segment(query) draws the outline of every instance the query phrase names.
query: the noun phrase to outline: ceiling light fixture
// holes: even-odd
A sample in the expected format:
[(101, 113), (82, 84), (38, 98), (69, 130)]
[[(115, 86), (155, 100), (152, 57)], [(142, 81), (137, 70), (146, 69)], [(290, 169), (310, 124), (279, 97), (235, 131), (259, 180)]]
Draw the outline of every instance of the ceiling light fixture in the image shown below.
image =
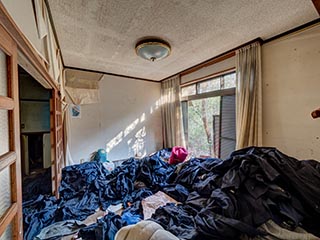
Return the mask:
[(163, 59), (170, 55), (171, 50), (170, 45), (166, 42), (160, 39), (145, 39), (140, 41), (136, 44), (135, 51), (136, 49), (136, 54), (144, 59), (154, 62), (154, 61)]

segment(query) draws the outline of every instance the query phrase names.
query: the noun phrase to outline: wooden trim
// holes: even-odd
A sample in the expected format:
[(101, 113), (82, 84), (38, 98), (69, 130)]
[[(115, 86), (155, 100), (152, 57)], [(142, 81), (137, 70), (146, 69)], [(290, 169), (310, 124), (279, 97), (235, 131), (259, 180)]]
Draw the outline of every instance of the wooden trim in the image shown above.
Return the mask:
[(201, 69), (202, 68), (207, 67), (216, 63), (223, 61), (227, 59), (235, 56), (235, 51), (233, 51), (228, 53), (227, 53), (221, 56), (217, 57), (213, 59), (198, 65), (188, 70), (186, 70), (179, 75), (183, 76), (192, 73)]
[(211, 74), (207, 75), (203, 77), (192, 80), (187, 82), (180, 85), (182, 87), (188, 86), (199, 82), (207, 80), (223, 75), (230, 73), (235, 71), (235, 67), (234, 67), (221, 71)]
[(17, 203), (13, 203), (11, 206), (0, 219), (0, 238), (8, 226), (12, 221), (12, 220), (16, 214), (18, 210), (18, 208)]
[(49, 99), (26, 99), (20, 98), (20, 101), (31, 102), (45, 102), (49, 103)]
[(319, 18), (305, 24), (299, 26), (290, 30), (277, 35), (263, 41), (263, 44), (265, 44), (275, 40), (286, 36), (297, 32), (305, 30), (307, 28), (314, 27), (312, 26), (316, 25), (320, 23), (320, 18)]
[(159, 82), (162, 82), (176, 75), (178, 75), (182, 76), (188, 74), (189, 74), (200, 69), (222, 61), (235, 55), (235, 51), (247, 45), (257, 42), (263, 43), (263, 40), (260, 38), (256, 38), (239, 46), (225, 52), (196, 65), (177, 73), (163, 79)]
[[(12, 56), (11, 55), (16, 46), (14, 42), (12, 40), (10, 36), (5, 29), (0, 24), (0, 44), (1, 50), (3, 50), (8, 56)], [(0, 3), (1, 5), (1, 0)], [(1, 19), (1, 15), (0, 17)]]
[(14, 219), (13, 230), (13, 239), (19, 240), (23, 240), (23, 233), (22, 202), (22, 192), (21, 167), (20, 132), (20, 120), (19, 97), (19, 92), (18, 69), (18, 64), (17, 60), (18, 50), (16, 45), (10, 59), (10, 65), (8, 69), (8, 76), (10, 76), (8, 80), (8, 90), (9, 96), (13, 98), (14, 104), (14, 110), (9, 112), (9, 122), (10, 144), (10, 151), (14, 151), (17, 156), (15, 163), (10, 166), (11, 176), (11, 187), (12, 191), (11, 194), (12, 202), (17, 203), (17, 213)]
[(319, 16), (320, 14), (320, 0), (312, 0), (312, 1), (314, 5), (314, 6), (318, 12)]
[(234, 95), (235, 95), (235, 88), (231, 88), (229, 89), (224, 89), (210, 92), (198, 94), (185, 97), (183, 97), (182, 96), (181, 101), (185, 101), (196, 100), (205, 98), (221, 96)]
[(62, 128), (61, 101), (59, 92), (53, 88), (50, 101), (50, 105), (51, 119), (50, 123), (51, 135), (51, 146), (52, 168), (52, 186), (53, 194), (59, 199), (59, 194), (58, 189), (60, 184), (61, 178), (61, 169), (64, 165), (63, 161), (63, 144), (62, 146), (63, 141)]
[(9, 110), (9, 122), (8, 120), (9, 128), (9, 151), (15, 153), (15, 160), (7, 155), (5, 159), (1, 164), (1, 166), (10, 165), (11, 198), (11, 200), (14, 204), (4, 216), (2, 216), (0, 226), (2, 234), (6, 227), (13, 219), (12, 226), (13, 239), (20, 240), (23, 238), (22, 233), (22, 200), (21, 177), (20, 145), (20, 132), (19, 109), (19, 101), (18, 70), (17, 58), (18, 50), (15, 40), (3, 24), (4, 20), (8, 20), (5, 15), (2, 14), (3, 6), (0, 1), (0, 48), (6, 52), (7, 56), (7, 89), (8, 97), (0, 97), (0, 103), (1, 107)]
[[(161, 82), (166, 80), (174, 76), (179, 74), (182, 76), (191, 73), (200, 69), (224, 60), (227, 59), (227, 56), (232, 57), (232, 53), (233, 53), (240, 48), (258, 41), (259, 42), (263, 45), (264, 44), (274, 40), (290, 34), (304, 29), (306, 28), (320, 23), (320, 18), (319, 18), (312, 21), (302, 25), (280, 34), (265, 40), (260, 39), (262, 38), (257, 38), (253, 40), (243, 44), (239, 46), (214, 57), (194, 66), (182, 71), (165, 78), (160, 81)], [(314, 3), (317, 10), (319, 13), (319, 10), (320, 0), (311, 0), (315, 2)], [(225, 58), (223, 57), (226, 56)]]
[(13, 164), (16, 160), (17, 156), (15, 152), (11, 151), (1, 156), (0, 157), (0, 171), (1, 171), (5, 168)]
[(13, 99), (8, 97), (0, 96), (0, 109), (12, 110), (13, 109), (15, 104), (14, 103)]
[(62, 142), (62, 138), (57, 142), (57, 146), (60, 146)]
[(51, 161), (52, 165), (51, 168), (52, 188), (52, 194), (55, 195), (56, 195), (57, 191), (56, 190), (56, 166), (57, 162), (56, 155), (56, 139), (55, 124), (56, 120), (55, 107), (55, 91), (53, 88), (50, 101), (50, 123), (51, 149)]
[(6, 9), (1, 1), (0, 2), (0, 25), (2, 25), (17, 44), (18, 47), (21, 51), (35, 68), (50, 85), (52, 88), (57, 89), (59, 88), (58, 84), (55, 82), (48, 72), (48, 70), (46, 69), (44, 61), (41, 59), (37, 52), (29, 41), (21, 31)]
[(82, 68), (67, 66), (66, 65), (64, 69), (69, 69), (83, 71), (89, 72), (96, 73), (100, 74), (113, 76), (126, 78), (138, 80), (151, 82), (156, 83), (160, 83), (161, 81), (162, 80), (157, 81), (157, 80), (148, 79), (137, 77), (124, 75), (107, 72), (94, 70), (91, 70)]

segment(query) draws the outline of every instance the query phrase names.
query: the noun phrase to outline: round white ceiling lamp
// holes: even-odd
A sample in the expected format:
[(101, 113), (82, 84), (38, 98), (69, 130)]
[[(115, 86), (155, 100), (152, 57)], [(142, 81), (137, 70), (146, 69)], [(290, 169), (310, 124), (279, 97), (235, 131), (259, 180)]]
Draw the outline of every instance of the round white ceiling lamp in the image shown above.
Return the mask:
[(160, 39), (146, 39), (142, 40), (137, 43), (135, 48), (137, 55), (144, 59), (154, 62), (155, 61), (163, 59), (170, 55), (171, 50), (170, 45), (166, 42)]

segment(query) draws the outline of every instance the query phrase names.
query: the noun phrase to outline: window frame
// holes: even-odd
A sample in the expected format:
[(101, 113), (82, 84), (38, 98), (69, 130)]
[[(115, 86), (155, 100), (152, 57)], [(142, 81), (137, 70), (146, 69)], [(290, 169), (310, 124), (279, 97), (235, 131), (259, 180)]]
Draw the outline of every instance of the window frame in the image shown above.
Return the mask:
[[(234, 96), (236, 95), (236, 87), (224, 89), (221, 89), (203, 93), (199, 93), (199, 87), (200, 83), (213, 79), (217, 78), (222, 78), (227, 75), (235, 74), (236, 72), (234, 68), (232, 71), (225, 72), (218, 75), (213, 76), (209, 78), (203, 79), (199, 81), (190, 83), (188, 84), (181, 85), (181, 88), (190, 86), (191, 85), (195, 85), (196, 87), (196, 94), (182, 97), (181, 95), (180, 99), (182, 112), (183, 130), (185, 140), (187, 148), (189, 145), (189, 141), (188, 136), (189, 132), (188, 125), (188, 101), (204, 99), (213, 97)], [(220, 101), (220, 115), (221, 117), (222, 107), (222, 101)], [(222, 121), (221, 123), (222, 119), (220, 116), (219, 122), (220, 120), (219, 126), (221, 127)], [(219, 138), (220, 146), (221, 148), (221, 137), (222, 139), (221, 135)], [(222, 83), (220, 79), (220, 88), (222, 87)], [(219, 158), (221, 153), (221, 152), (220, 153), (221, 149), (219, 151)]]
[(205, 78), (196, 82), (190, 81), (190, 83), (188, 83), (180, 85), (181, 88), (188, 87), (192, 85), (195, 85), (196, 91), (196, 93), (192, 95), (185, 96), (181, 96), (181, 102), (190, 100), (194, 100), (203, 98), (219, 96), (230, 95), (234, 95), (235, 93), (236, 87), (224, 89), (222, 89), (221, 90), (222, 85), (222, 81), (220, 79), (220, 89), (208, 92), (203, 93), (199, 93), (199, 87), (201, 83), (212, 80), (218, 78), (222, 79), (221, 78), (228, 75), (235, 74), (236, 72), (234, 68), (232, 71), (229, 71), (221, 73), (218, 75), (211, 76), (210, 78)]

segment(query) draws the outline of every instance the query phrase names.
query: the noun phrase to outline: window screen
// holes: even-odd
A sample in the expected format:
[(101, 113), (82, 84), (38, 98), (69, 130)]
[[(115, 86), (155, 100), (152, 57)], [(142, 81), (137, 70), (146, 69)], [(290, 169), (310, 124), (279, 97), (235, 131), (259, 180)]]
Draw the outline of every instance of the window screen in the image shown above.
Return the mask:
[(235, 95), (231, 95), (233, 96), (224, 96), (220, 99), (222, 100), (221, 105), (221, 130), (220, 139), (221, 145), (220, 150), (221, 150), (220, 154), (220, 158), (224, 159), (228, 157), (231, 152), (235, 150), (236, 139), (235, 110)]

